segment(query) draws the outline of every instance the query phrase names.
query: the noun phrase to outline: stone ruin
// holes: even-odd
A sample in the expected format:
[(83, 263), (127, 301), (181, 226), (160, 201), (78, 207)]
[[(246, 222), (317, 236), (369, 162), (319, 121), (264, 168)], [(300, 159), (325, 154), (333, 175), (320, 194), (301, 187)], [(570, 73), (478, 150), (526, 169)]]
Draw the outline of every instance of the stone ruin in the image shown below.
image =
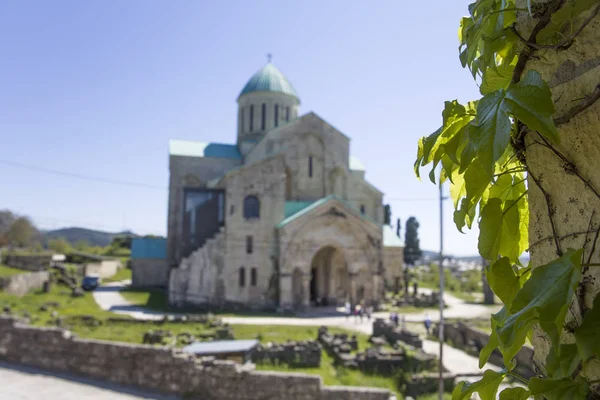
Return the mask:
[(170, 331), (166, 330), (149, 330), (143, 334), (142, 344), (176, 345), (188, 345), (194, 342), (201, 341), (224, 340), (232, 340), (234, 337), (231, 327), (228, 325), (219, 325), (216, 330), (207, 332), (202, 332), (196, 335), (188, 332), (181, 332), (175, 335)]
[(267, 363), (275, 365), (280, 365), (284, 364), (289, 366), (302, 368), (319, 367), (321, 362), (321, 346), (318, 341), (288, 341), (290, 342), (276, 344), (270, 343), (266, 345), (260, 345), (252, 352), (252, 362), (259, 364), (263, 364)]
[(385, 346), (391, 344), (383, 337), (373, 337), (371, 341), (375, 346), (359, 353), (355, 335), (349, 339), (347, 334), (329, 334), (327, 327), (320, 327), (318, 334), (318, 340), (333, 359), (336, 364), (349, 368), (358, 369), (365, 372), (383, 375), (391, 375), (398, 371), (413, 373), (431, 370), (436, 367), (436, 357), (425, 353), (421, 350), (408, 345), (397, 345), (395, 349), (391, 350), (384, 349)]
[(422, 349), (422, 341), (418, 334), (409, 331), (398, 327), (390, 321), (378, 318), (373, 322), (373, 337), (383, 337), (389, 343), (393, 345), (400, 341), (419, 349)]
[(420, 293), (414, 294), (410, 296), (403, 296), (402, 298), (392, 299), (391, 301), (391, 305), (397, 307), (408, 306), (408, 305), (416, 307), (424, 308), (429, 307), (435, 307), (439, 306), (439, 292), (432, 292), (428, 294)]

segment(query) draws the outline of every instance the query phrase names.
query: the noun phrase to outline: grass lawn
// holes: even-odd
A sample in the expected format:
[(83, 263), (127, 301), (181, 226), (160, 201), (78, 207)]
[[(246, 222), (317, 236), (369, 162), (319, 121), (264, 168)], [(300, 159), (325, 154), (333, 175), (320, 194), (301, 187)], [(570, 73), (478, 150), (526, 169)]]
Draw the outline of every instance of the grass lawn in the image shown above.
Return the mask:
[(119, 292), (127, 301), (133, 305), (143, 306), (153, 310), (162, 311), (168, 310), (167, 294), (165, 290), (156, 288), (143, 288), (127, 287), (123, 290)]
[(103, 282), (117, 282), (125, 280), (131, 280), (132, 274), (132, 273), (131, 269), (124, 267), (120, 269), (119, 269), (116, 274), (109, 278), (103, 279)]
[[(71, 297), (71, 290), (64, 286), (53, 284), (49, 293), (44, 293), (40, 291), (31, 292), (22, 297), (14, 296), (0, 290), (0, 307), (10, 306), (12, 313), (22, 316), (26, 313), (31, 316), (31, 322), (36, 325), (45, 325), (51, 318), (51, 311), (55, 310), (62, 316), (85, 315), (92, 315), (99, 318), (114, 316), (110, 312), (101, 310), (93, 298), (92, 292), (84, 292), (84, 296), (76, 298)], [(57, 307), (53, 305), (49, 307), (49, 311), (41, 311), (40, 307), (49, 303), (56, 303)]]
[(23, 270), (15, 268), (0, 264), (0, 277), (7, 277), (28, 272)]

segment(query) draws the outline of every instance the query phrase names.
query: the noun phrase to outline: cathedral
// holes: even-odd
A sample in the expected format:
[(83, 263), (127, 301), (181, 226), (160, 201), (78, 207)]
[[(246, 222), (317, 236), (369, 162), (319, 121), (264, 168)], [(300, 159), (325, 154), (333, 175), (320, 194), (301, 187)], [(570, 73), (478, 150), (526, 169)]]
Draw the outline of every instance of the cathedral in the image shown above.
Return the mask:
[(251, 77), (238, 95), (237, 142), (232, 144), (171, 140), (169, 144), (169, 186), (167, 260), (169, 270), (168, 297), (171, 306), (245, 307), (260, 309), (294, 309), (322, 305), (338, 305), (348, 301), (375, 305), (383, 299), (386, 285), (397, 285), (402, 274), (402, 243), (384, 220), (383, 193), (365, 179), (365, 168), (358, 159), (350, 156), (350, 138), (313, 112), (299, 115), (300, 98), (292, 84), (270, 61)]

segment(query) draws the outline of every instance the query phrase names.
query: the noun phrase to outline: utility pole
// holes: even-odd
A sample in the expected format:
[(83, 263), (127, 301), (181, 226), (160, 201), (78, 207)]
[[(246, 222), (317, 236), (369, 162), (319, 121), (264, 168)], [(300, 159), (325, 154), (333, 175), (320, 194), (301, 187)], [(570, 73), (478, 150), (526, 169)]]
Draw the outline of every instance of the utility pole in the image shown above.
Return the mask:
[(438, 384), (439, 400), (443, 400), (444, 396), (443, 362), (444, 327), (444, 319), (443, 315), (444, 307), (444, 302), (443, 298), (444, 294), (444, 275), (443, 262), (444, 258), (443, 253), (443, 202), (444, 198), (442, 188), (441, 175), (440, 173), (439, 192), (440, 229), (440, 241), (439, 264), (440, 283), (439, 304), (439, 308), (440, 314), (438, 330), (439, 338), (439, 380)]

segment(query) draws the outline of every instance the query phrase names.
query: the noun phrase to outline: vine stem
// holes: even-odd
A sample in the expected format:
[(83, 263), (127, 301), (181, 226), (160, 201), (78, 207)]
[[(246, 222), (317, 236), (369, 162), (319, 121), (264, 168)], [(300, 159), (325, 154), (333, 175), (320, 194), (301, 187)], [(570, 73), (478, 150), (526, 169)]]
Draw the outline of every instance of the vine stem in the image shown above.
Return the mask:
[(520, 375), (516, 373), (512, 372), (508, 372), (507, 374), (517, 379), (528, 386), (529, 382), (527, 379)]
[(582, 101), (577, 105), (568, 110), (565, 114), (559, 117), (554, 119), (555, 126), (558, 126), (569, 122), (571, 118), (582, 112), (586, 109), (593, 105), (600, 97), (600, 84), (598, 84), (593, 92), (589, 95), (582, 99)]
[(552, 210), (550, 196), (548, 192), (542, 187), (540, 182), (538, 178), (536, 178), (534, 174), (529, 170), (528, 173), (536, 185), (540, 190), (543, 194), (546, 201), (547, 208), (548, 210), (548, 214), (551, 226), (556, 248), (556, 252), (559, 257), (563, 255), (560, 245), (553, 217), (553, 212)]
[[(597, 232), (594, 230), (590, 230), (588, 231), (581, 231), (575, 232), (559, 237), (559, 240), (563, 240), (567, 238), (585, 234), (590, 233)], [(528, 251), (535, 246), (536, 246), (544, 242), (553, 238), (552, 236), (548, 236), (546, 237), (538, 240), (529, 246), (529, 248), (525, 250)]]

